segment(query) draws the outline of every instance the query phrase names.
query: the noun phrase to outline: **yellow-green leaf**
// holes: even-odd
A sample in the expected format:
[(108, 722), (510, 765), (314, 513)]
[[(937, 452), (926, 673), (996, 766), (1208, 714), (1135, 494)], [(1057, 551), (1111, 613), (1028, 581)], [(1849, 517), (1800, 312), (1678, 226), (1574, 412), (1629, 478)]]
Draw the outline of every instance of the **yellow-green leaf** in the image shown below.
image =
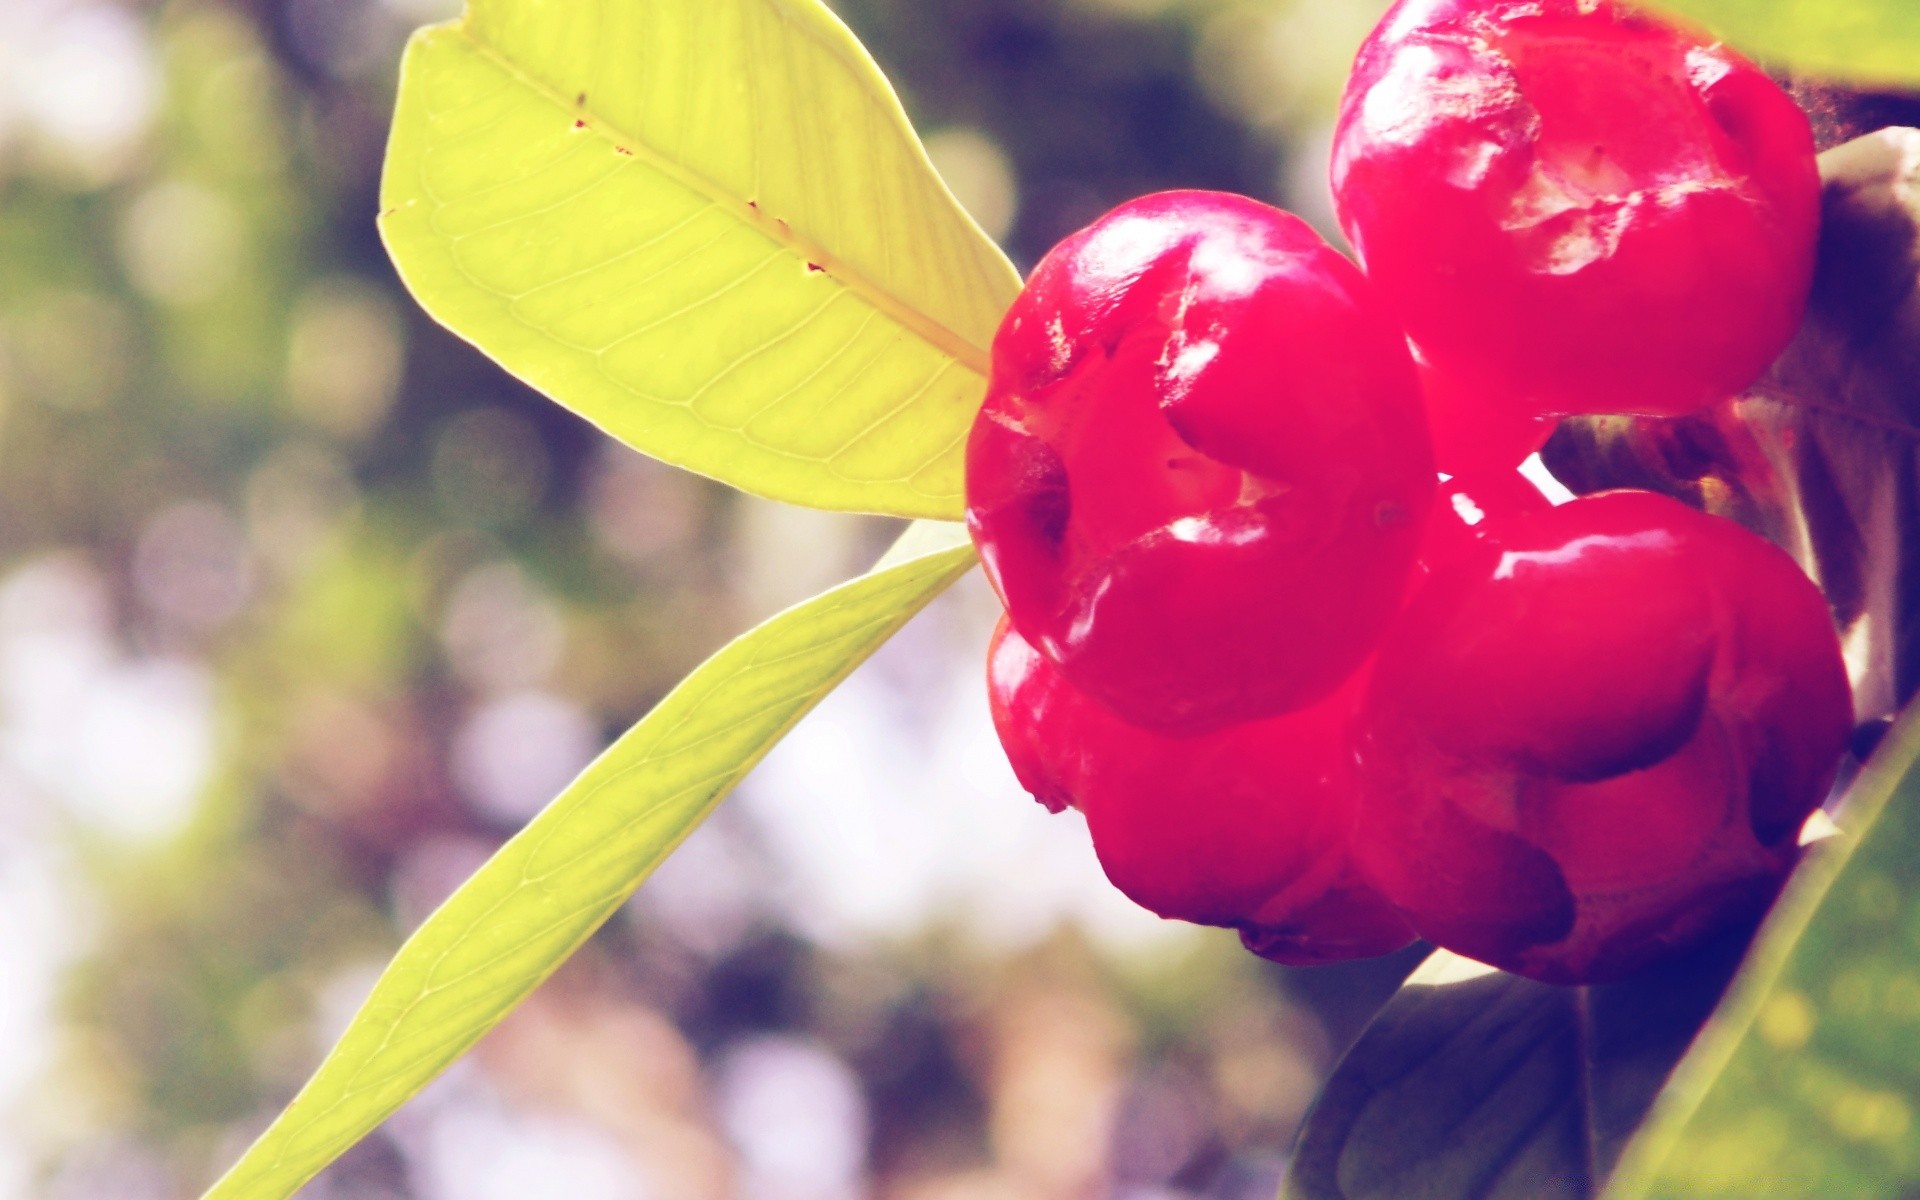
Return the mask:
[(403, 279), (428, 312), (532, 385), (641, 451), (768, 497), (828, 508), (950, 519), (961, 512), (963, 439), (983, 393), (990, 338), (1020, 282), (1006, 259), (957, 204), (929, 163), (891, 88), (853, 35), (817, 0), (472, 0), (462, 20), (420, 30), (406, 52), (382, 190), (380, 229)]
[(1883, 86), (1920, 85), (1920, 5), (1910, 0), (1657, 0), (1655, 5), (1705, 26), (1748, 54), (1772, 65), (1831, 80)]
[(302, 1091), (234, 1168), (207, 1193), (206, 1200), (278, 1200), (289, 1195), (380, 1123), (498, 1023), (600, 926), (794, 723), (927, 602), (971, 567), (973, 556), (957, 526), (920, 523), (911, 529), (872, 572), (775, 617), (718, 652), (600, 757), (557, 799), (462, 886), (402, 947), (341, 1039)]

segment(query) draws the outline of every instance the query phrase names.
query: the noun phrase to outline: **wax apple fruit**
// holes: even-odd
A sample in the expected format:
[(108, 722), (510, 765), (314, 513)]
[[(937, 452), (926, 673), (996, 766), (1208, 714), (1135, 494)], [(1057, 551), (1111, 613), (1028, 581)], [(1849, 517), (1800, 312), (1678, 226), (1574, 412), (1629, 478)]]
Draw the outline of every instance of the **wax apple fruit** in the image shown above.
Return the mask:
[(1102, 722), (1102, 715), (1017, 633), (1003, 615), (988, 646), (988, 699), (996, 732), (1019, 784), (1050, 812), (1057, 813), (1075, 805), (1081, 781), (1104, 746), (1091, 739), (1097, 730), (1086, 728), (1088, 722)]
[(1399, 603), (1434, 483), (1430, 443), (1410, 354), (1358, 271), (1294, 216), (1238, 196), (1174, 191), (1127, 203), (1055, 248), (1034, 272), (995, 338), (991, 386), (970, 438), (967, 461), (968, 523), (989, 575), (1020, 634), (1084, 691), (1134, 724), (1191, 734), (1294, 710), (1326, 697), (1359, 666)]
[(1370, 277), (1433, 369), (1465, 396), (1497, 399), (1523, 415), (1608, 412), (1678, 415), (1728, 396), (1752, 382), (1785, 346), (1797, 325), (1809, 290), (1817, 235), (1819, 185), (1809, 124), (1794, 102), (1756, 67), (1722, 46), (1611, 0), (1400, 0), (1362, 46), (1343, 100), (1331, 163), (1339, 218)]
[(1481, 475), (1513, 470), (1546, 444), (1559, 419), (1517, 409), (1506, 394), (1435, 370), (1417, 356), (1437, 468), (1446, 475)]
[(1382, 954), (1406, 945), (1412, 935), (1404, 919), (1359, 877), (1349, 854), (1359, 792), (1347, 732), (1359, 694), (1358, 679), (1327, 700), (1301, 711), (1189, 738), (1173, 738), (1131, 726), (1076, 690), (1003, 619), (989, 653), (989, 689), (995, 725), (1023, 784), (1051, 809), (1071, 804), (1084, 812), (1097, 856), (1111, 881), (1132, 900), (1165, 917), (1241, 929), (1249, 947), (1283, 962), (1306, 963)]
[(1380, 649), (1357, 730), (1365, 800), (1357, 852), (1369, 877), (1426, 938), (1475, 959), (1551, 982), (1587, 982), (1625, 975), (1762, 910), (1797, 856), (1797, 831), (1828, 790), (1851, 725), (1851, 701), (1826, 601), (1784, 552), (1736, 525), (1650, 493), (1614, 491), (1494, 524), (1432, 573)]
[(1462, 556), (1483, 547), (1519, 517), (1546, 512), (1553, 506), (1534, 484), (1517, 471), (1509, 469), (1450, 477), (1441, 483), (1436, 494), (1433, 511), (1426, 526), (1415, 579), (1418, 587), (1435, 571)]

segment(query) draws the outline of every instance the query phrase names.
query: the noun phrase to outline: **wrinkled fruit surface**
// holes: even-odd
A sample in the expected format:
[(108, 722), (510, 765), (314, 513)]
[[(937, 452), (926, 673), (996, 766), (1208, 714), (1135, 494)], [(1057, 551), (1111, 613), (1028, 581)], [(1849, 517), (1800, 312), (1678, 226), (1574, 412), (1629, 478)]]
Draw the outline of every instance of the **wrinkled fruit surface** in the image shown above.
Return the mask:
[(1743, 58), (1613, 0), (1399, 0), (1363, 46), (1343, 100), (1331, 167), (1339, 218), (1363, 260), (1365, 276), (1293, 217), (1241, 197), (1171, 192), (1126, 204), (1054, 249), (1031, 276), (996, 336), (988, 394), (967, 446), (968, 524), (1007, 614), (989, 656), (994, 722), (1020, 781), (1047, 807), (1084, 812), (1099, 861), (1122, 892), (1161, 916), (1234, 928), (1254, 952), (1295, 964), (1385, 953), (1417, 934), (1464, 955), (1551, 983), (1596, 983), (1647, 967), (1763, 910), (1797, 858), (1800, 828), (1830, 788), (1852, 724), (1848, 686), (1828, 605), (1788, 556), (1739, 526), (1644, 492), (1613, 492), (1555, 506), (1516, 470), (1566, 413), (1685, 414), (1742, 390), (1772, 362), (1797, 328), (1813, 272), (1821, 195), (1808, 122), (1788, 96)]
[[(1810, 286), (1818, 222), (1818, 179), (1808, 122), (1792, 100), (1753, 65), (1727, 49), (1607, 0), (1400, 0), (1362, 46), (1343, 100), (1331, 166), (1339, 216), (1371, 279), (1434, 370), (1463, 395), (1528, 415), (1619, 411), (1674, 416), (1723, 398), (1750, 383), (1784, 347), (1797, 325)], [(1474, 422), (1470, 414), (1435, 418), (1442, 430)]]
[(1851, 700), (1826, 602), (1785, 553), (1738, 526), (1649, 493), (1614, 491), (1489, 525), (1431, 574), (1380, 649), (1357, 728), (1364, 796), (1358, 854), (1369, 878), (1407, 915), (1421, 935), (1455, 952), (1551, 982), (1587, 982), (1625, 975), (1763, 909), (1797, 856), (1797, 832), (1826, 794), (1851, 726)]
[(1405, 919), (1358, 877), (1349, 855), (1359, 793), (1347, 732), (1360, 691), (1358, 679), (1328, 699), (1298, 712), (1189, 738), (1169, 737), (1129, 725), (1075, 689), (1003, 619), (989, 653), (989, 691), (995, 723), (1022, 784), (1051, 809), (1072, 805), (1084, 812), (1099, 860), (1111, 881), (1131, 899), (1162, 916), (1241, 929), (1246, 944), (1268, 957), (1295, 964), (1390, 953), (1413, 939)]
[(1351, 675), (1383, 631), (1402, 595), (1435, 479), (1416, 375), (1402, 335), (1381, 311), (1362, 275), (1298, 218), (1240, 196), (1174, 191), (1125, 204), (1054, 249), (1034, 272), (995, 338), (991, 386), (967, 447), (968, 526), (1014, 626), (1078, 688), (1140, 727), (1190, 734), (1291, 711), (1326, 697)]

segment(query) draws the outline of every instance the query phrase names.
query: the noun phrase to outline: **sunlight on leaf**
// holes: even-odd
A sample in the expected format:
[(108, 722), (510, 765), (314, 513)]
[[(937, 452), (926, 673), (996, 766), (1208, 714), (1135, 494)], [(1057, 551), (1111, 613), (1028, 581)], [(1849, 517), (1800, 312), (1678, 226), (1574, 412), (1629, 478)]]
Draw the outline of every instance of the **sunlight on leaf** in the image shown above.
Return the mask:
[(807, 711), (923, 606), (973, 565), (973, 554), (960, 527), (923, 522), (912, 526), (874, 571), (771, 619), (718, 652), (618, 741), (468, 881), (402, 947), (341, 1039), (294, 1102), (207, 1196), (207, 1200), (274, 1200), (287, 1196), (379, 1124), (496, 1025), (622, 905), (645, 878)]
[(930, 165), (890, 87), (856, 39), (818, 0), (472, 0), (464, 19), (419, 31), (406, 54), (382, 190), (380, 230), (404, 281), (427, 311), (536, 388), (644, 452), (764, 496), (820, 507), (952, 519), (962, 511), (962, 443), (984, 390), (988, 345), (1020, 281), (1005, 257), (962, 210)]
[(1832, 80), (1893, 87), (1920, 85), (1920, 6), (1905, 0), (1657, 0), (1655, 5), (1701, 24), (1754, 58), (1804, 74)]

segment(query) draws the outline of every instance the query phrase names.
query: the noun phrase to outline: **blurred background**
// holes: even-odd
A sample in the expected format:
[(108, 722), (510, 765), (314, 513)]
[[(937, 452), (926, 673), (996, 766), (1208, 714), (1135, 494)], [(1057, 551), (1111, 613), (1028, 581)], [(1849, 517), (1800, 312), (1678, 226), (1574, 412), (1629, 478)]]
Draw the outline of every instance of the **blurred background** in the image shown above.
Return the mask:
[[(454, 0), (0, 0), (0, 1199), (161, 1200), (197, 1195), (305, 1079), (404, 934), (604, 745), (729, 636), (870, 563), (895, 525), (757, 502), (639, 457), (517, 384), (423, 318), (394, 281), (371, 220), (396, 61), (409, 28), (455, 14)], [(1158, 922), (1107, 888), (1074, 816), (1050, 817), (1018, 791), (989, 729), (980, 671), (994, 604), (976, 574), (940, 601), (809, 718), (580, 956), (469, 1058), (304, 1193), (325, 1200), (1268, 1200), (1294, 1127), (1331, 1063), (1412, 960), (1288, 972), (1245, 955), (1231, 934)], [(1021, 266), (1119, 200), (1176, 185), (1245, 191), (1330, 225), (1323, 168), (1332, 109), (1352, 53), (1385, 0), (841, 0), (837, 7), (889, 71), (951, 185)]]

